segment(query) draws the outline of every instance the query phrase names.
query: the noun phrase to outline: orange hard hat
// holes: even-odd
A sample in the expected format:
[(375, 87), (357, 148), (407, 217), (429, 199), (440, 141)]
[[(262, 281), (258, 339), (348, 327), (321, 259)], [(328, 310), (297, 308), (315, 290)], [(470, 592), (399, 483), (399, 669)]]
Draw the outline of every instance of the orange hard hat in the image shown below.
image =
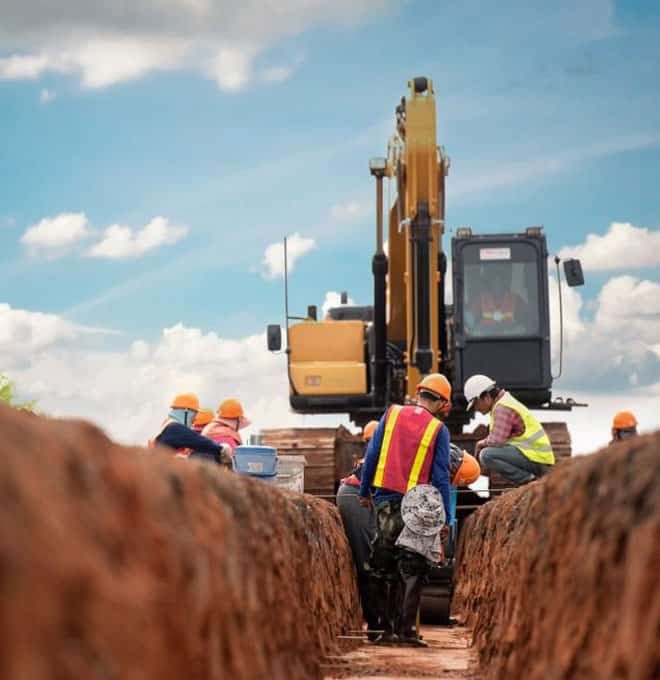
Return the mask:
[(636, 428), (638, 424), (636, 418), (632, 412), (628, 411), (622, 411), (615, 414), (613, 421), (612, 429), (631, 429)]
[(194, 393), (183, 393), (175, 396), (170, 405), (171, 408), (188, 409), (188, 410), (199, 411), (199, 399)]
[(466, 452), (463, 452), (462, 461), (452, 480), (452, 485), (457, 486), (466, 486), (475, 482), (479, 477), (481, 473), (480, 465), (474, 456)]
[(379, 424), (379, 421), (374, 420), (370, 421), (364, 426), (362, 436), (364, 441), (367, 442), (372, 438)]
[(210, 409), (202, 409), (198, 411), (198, 412), (194, 420), (193, 425), (196, 426), (201, 427), (206, 425), (212, 421), (214, 417), (214, 412)]
[(219, 405), (217, 413), (218, 417), (222, 418), (235, 419), (244, 417), (244, 411), (241, 402), (236, 399), (226, 399)]
[(444, 375), (438, 373), (434, 373), (426, 376), (421, 380), (417, 387), (418, 394), (422, 390), (432, 392), (450, 402), (452, 390), (451, 385), (448, 380)]

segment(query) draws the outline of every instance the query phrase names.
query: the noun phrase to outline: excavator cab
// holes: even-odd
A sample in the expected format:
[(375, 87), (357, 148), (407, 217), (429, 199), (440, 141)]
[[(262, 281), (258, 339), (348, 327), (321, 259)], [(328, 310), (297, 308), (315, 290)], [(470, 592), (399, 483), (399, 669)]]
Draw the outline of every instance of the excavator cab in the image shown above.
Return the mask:
[(470, 229), (459, 229), (452, 243), (454, 306), (454, 385), (459, 388), (469, 376), (479, 373), (490, 375), (530, 407), (539, 406), (550, 401), (552, 384), (546, 238), (541, 227), (530, 227), (524, 233), (473, 235)]

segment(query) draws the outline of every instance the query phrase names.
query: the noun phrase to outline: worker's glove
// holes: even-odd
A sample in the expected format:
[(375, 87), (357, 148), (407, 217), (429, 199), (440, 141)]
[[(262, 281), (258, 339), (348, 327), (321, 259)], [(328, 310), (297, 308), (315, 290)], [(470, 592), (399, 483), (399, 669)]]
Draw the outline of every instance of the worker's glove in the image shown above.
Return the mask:
[(219, 459), (220, 457), (220, 464), (229, 468), (232, 468), (232, 451), (230, 446), (223, 442), (220, 446)]
[(366, 497), (362, 496), (359, 496), (358, 501), (360, 505), (361, 506), (367, 508), (373, 507), (374, 505), (373, 498), (370, 496)]

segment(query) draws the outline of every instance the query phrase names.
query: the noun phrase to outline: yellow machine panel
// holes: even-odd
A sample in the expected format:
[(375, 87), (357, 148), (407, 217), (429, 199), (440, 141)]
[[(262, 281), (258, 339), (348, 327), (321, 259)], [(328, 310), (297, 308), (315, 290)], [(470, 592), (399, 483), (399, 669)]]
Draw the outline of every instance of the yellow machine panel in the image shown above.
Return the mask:
[(365, 324), (361, 321), (306, 321), (291, 326), (289, 331), (290, 353), (290, 359), (292, 363), (315, 361), (322, 361), (357, 362), (364, 363), (365, 359), (364, 343), (365, 339)]
[(365, 362), (331, 362), (306, 362), (290, 364), (290, 376), (294, 387), (299, 394), (310, 395), (354, 395), (367, 394), (367, 383), (366, 379), (367, 369)]
[(367, 366), (365, 360), (365, 324), (361, 321), (307, 321), (292, 326), (289, 331), (290, 354), (289, 359), (289, 368), (291, 381), (296, 392), (303, 395), (346, 395), (367, 394)]

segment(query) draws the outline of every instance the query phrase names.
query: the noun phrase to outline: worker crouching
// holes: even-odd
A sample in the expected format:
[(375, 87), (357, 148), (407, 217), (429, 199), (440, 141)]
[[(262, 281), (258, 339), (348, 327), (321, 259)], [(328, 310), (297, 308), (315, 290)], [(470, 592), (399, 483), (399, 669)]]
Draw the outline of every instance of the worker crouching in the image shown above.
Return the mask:
[[(378, 608), (383, 632), (375, 642), (426, 645), (418, 636), (415, 627), (424, 581), (430, 570), (430, 563), (426, 557), (396, 543), (405, 526), (401, 506), (405, 494), (419, 485), (431, 485), (439, 491), (446, 519), (450, 519), (449, 431), (437, 417), (451, 409), (451, 387), (445, 376), (433, 374), (422, 379), (417, 389), (417, 404), (391, 406), (381, 420), (367, 449), (360, 487), (360, 503), (364, 506), (376, 505), (376, 534), (369, 563), (370, 573), (370, 602)], [(371, 495), (371, 487), (375, 487), (374, 501)]]
[(468, 410), (472, 408), (483, 414), (490, 414), (490, 425), (488, 437), (478, 442), (475, 447), (475, 453), (484, 469), (496, 472), (516, 486), (525, 484), (545, 475), (551, 470), (555, 460), (549, 437), (542, 426), (525, 405), (516, 399), (507, 391), (498, 387), (495, 381), (484, 375), (474, 375), (467, 380), (464, 387), (464, 393), (468, 403)]

